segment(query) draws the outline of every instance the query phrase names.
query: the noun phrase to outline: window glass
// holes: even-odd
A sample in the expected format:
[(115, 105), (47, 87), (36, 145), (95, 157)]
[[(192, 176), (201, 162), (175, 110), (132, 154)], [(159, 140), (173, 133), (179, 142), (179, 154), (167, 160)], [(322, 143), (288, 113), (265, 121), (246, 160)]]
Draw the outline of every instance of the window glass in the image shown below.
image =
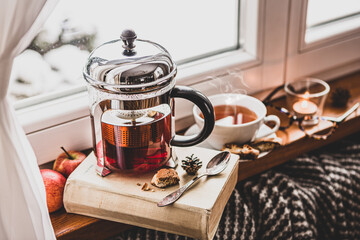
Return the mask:
[(239, 4), (238, 0), (221, 1), (217, 0), (199, 0), (195, 1), (187, 0), (178, 1), (156, 0), (134, 0), (130, 1), (108, 0), (101, 1), (93, 0), (61, 0), (39, 33), (27, 49), (15, 59), (11, 78), (10, 93), (11, 99), (18, 100), (42, 94), (63, 91), (65, 95), (67, 89), (86, 84), (82, 78), (82, 69), (90, 52), (100, 44), (118, 38), (124, 28), (131, 28), (135, 30), (139, 38), (152, 40), (164, 46), (178, 63), (183, 63), (222, 52), (239, 48), (239, 33), (238, 20)]
[(360, 24), (360, 0), (308, 0), (306, 23), (306, 28), (305, 42), (309, 43), (318, 40), (325, 38), (348, 31), (359, 28)]

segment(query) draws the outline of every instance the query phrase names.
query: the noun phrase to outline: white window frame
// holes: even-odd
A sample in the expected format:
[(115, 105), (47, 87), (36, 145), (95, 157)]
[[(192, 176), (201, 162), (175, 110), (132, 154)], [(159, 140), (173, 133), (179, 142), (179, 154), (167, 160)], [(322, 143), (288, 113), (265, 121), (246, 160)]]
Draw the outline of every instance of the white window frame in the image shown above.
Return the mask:
[[(292, 0), (290, 8), (289, 31), (289, 35), (286, 65), (286, 81), (294, 81), (302, 77), (311, 76), (320, 77), (324, 79), (332, 79), (355, 71), (360, 69), (360, 27), (355, 29), (330, 36), (313, 42), (305, 43), (306, 23), (307, 0)], [(339, 30), (334, 28), (334, 31)]]
[[(211, 82), (220, 79), (225, 78), (233, 84), (234, 88), (244, 88), (251, 94), (261, 90), (272, 88), (294, 78), (320, 72), (324, 70), (328, 70), (331, 66), (340, 64), (328, 61), (326, 66), (321, 65), (318, 69), (314, 69), (302, 62), (303, 58), (308, 59), (319, 53), (323, 53), (322, 48), (332, 48), (333, 46), (323, 46), (319, 49), (303, 51), (300, 44), (303, 37), (301, 32), (303, 11), (303, 1), (281, 0), (242, 0), (241, 5), (241, 16), (247, 24), (241, 24), (241, 34), (245, 37), (244, 44), (240, 50), (223, 53), (179, 66), (177, 78), (177, 85), (187, 85), (199, 90), (207, 95), (214, 94), (214, 89), (209, 87)], [(42, 164), (51, 161), (61, 152), (60, 146), (70, 149), (81, 150), (92, 147), (92, 142), (87, 93), (78, 89), (74, 94), (51, 101), (37, 104), (17, 110), (19, 118), (38, 158), (38, 163)], [(183, 129), (193, 123), (191, 110), (192, 104), (177, 98), (176, 103), (176, 129)], [(246, 82), (245, 86), (234, 74), (228, 73), (242, 73)], [(296, 64), (303, 64), (304, 72), (300, 73), (296, 71)], [(360, 65), (340, 71), (342, 73), (348, 73), (356, 68), (360, 70)], [(353, 61), (359, 58), (359, 54), (351, 54), (349, 61)], [(29, 102), (37, 102), (36, 98), (25, 100), (25, 106)], [(358, 39), (347, 39), (352, 43), (358, 41)], [(347, 47), (346, 42), (343, 47)]]

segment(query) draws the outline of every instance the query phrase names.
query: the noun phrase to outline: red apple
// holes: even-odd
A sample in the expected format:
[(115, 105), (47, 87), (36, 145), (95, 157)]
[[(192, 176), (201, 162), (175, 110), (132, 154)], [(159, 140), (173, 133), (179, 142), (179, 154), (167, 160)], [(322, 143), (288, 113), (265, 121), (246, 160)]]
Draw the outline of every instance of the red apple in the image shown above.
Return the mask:
[(60, 154), (55, 161), (53, 166), (53, 170), (57, 171), (62, 174), (67, 178), (76, 168), (86, 157), (86, 155), (81, 152), (75, 151), (67, 151), (63, 148), (64, 152)]
[(49, 213), (59, 210), (63, 205), (63, 194), (66, 181), (66, 178), (61, 174), (53, 170), (49, 169), (42, 169), (40, 171), (45, 185), (47, 206)]

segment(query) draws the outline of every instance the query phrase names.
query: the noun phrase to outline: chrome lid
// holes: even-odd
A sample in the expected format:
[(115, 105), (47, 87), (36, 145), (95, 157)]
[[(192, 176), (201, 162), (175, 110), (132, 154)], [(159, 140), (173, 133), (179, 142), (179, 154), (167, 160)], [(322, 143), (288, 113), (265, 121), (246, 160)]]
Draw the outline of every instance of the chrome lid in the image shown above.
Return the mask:
[(105, 91), (116, 93), (132, 94), (137, 93), (142, 93), (160, 89), (171, 84), (176, 74), (177, 68), (168, 51), (159, 44), (146, 40), (138, 39), (136, 33), (132, 30), (124, 30), (119, 38), (101, 45), (95, 49), (90, 55), (84, 68), (83, 75), (87, 82), (93, 86)]

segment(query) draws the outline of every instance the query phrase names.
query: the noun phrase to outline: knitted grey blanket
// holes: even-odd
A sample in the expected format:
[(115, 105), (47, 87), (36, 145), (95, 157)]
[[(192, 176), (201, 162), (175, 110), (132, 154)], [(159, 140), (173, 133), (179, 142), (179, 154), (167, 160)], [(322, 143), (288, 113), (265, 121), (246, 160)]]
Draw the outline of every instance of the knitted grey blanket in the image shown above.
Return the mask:
[[(214, 239), (331, 239), (360, 239), (360, 133), (319, 150), (299, 157), (283, 165), (241, 182), (236, 187), (226, 206)], [(186, 237), (142, 228), (135, 227), (112, 239), (122, 240), (139, 239), (191, 239)]]

